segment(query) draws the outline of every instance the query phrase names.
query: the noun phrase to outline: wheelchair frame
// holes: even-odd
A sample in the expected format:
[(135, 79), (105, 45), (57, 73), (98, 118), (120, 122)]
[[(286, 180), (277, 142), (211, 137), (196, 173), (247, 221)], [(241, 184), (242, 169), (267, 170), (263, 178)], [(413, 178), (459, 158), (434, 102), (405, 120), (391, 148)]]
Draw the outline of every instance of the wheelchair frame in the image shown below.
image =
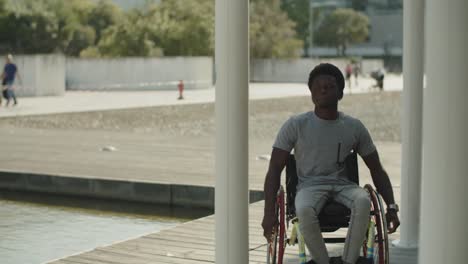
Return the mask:
[[(300, 232), (294, 206), (294, 201), (296, 193), (297, 180), (297, 173), (294, 155), (290, 155), (286, 167), (286, 193), (282, 185), (278, 191), (275, 206), (276, 216), (278, 220), (273, 230), (273, 240), (268, 244), (267, 255), (267, 264), (283, 264), (284, 253), (287, 245), (293, 246), (297, 243), (299, 247), (299, 263), (306, 264), (306, 257), (304, 240)], [(362, 249), (362, 255), (369, 260), (369, 263), (378, 264), (389, 264), (389, 245), (385, 213), (382, 200), (379, 194), (375, 191), (371, 185), (368, 184), (363, 187), (368, 191), (371, 201), (371, 209), (367, 234)], [(318, 216), (322, 232), (333, 232), (341, 228), (346, 228), (349, 226), (350, 210), (346, 208), (345, 219), (342, 214), (339, 219), (331, 215), (324, 214), (325, 208), (331, 204), (327, 203), (322, 211)], [(349, 179), (358, 184), (359, 184), (359, 178), (357, 158), (357, 154), (353, 151), (345, 161), (345, 166)], [(345, 243), (345, 238), (324, 238), (325, 243)], [(290, 224), (292, 225), (290, 236), (287, 234)]]

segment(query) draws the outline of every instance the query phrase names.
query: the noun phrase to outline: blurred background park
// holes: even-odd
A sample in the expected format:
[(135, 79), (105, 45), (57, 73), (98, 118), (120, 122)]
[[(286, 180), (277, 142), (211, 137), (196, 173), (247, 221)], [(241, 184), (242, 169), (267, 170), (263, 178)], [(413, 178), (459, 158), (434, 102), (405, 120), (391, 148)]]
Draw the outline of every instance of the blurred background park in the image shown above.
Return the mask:
[[(0, 54), (14, 54), (18, 67), (25, 77), (22, 89), (15, 90), (20, 96), (63, 95), (65, 90), (144, 89), (176, 89), (180, 80), (184, 81), (184, 89), (211, 87), (215, 80), (214, 61), (214, 0), (162, 1), (143, 0), (139, 1), (97, 1), (87, 0), (55, 1), (1, 0), (0, 5)], [(352, 65), (356, 78), (363, 77), (375, 78), (377, 71), (385, 68), (385, 73), (402, 73), (402, 0), (354, 0), (320, 1), (298, 0), (251, 0), (250, 5), (250, 81), (257, 82), (303, 83), (310, 66), (324, 60), (332, 61), (344, 71), (348, 65)], [(348, 84), (349, 88), (359, 85), (357, 81)]]
[[(154, 0), (114, 1), (72, 0), (68, 1), (50, 0), (1, 0), (0, 5), (0, 24), (1, 40), (0, 53), (37, 54), (60, 53), (70, 57), (91, 58), (114, 58), (132, 56), (154, 57), (173, 56), (212, 56), (214, 47), (214, 0), (196, 0), (180, 1)], [(250, 12), (250, 34), (251, 58), (258, 58), (340, 57), (348, 56), (385, 58), (387, 65), (399, 64), (395, 61), (401, 60), (402, 34), (402, 0), (340, 0), (332, 1), (314, 0), (252, 0)]]

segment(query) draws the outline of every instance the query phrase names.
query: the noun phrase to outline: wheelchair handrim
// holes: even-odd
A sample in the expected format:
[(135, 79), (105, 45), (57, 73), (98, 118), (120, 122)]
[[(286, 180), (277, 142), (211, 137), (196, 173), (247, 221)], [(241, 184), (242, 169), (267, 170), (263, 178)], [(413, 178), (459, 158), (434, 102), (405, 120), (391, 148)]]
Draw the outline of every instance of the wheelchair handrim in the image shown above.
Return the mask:
[(378, 264), (389, 264), (388, 253), (388, 236), (386, 230), (386, 225), (385, 216), (383, 210), (382, 202), (380, 199), (379, 195), (370, 185), (366, 185), (365, 187), (369, 193), (371, 200), (372, 209), (374, 213), (371, 217), (375, 223), (376, 234), (377, 238), (377, 242), (374, 246), (374, 252), (373, 263)]

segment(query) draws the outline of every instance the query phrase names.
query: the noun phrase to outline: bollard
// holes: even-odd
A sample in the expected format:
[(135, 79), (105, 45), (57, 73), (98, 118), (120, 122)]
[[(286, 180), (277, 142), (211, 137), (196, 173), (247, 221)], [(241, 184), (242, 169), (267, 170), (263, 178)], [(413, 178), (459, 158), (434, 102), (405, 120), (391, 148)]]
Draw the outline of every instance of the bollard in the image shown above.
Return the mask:
[(184, 99), (183, 94), (184, 88), (184, 84), (182, 80), (180, 80), (178, 86), (179, 95), (178, 100), (180, 100)]

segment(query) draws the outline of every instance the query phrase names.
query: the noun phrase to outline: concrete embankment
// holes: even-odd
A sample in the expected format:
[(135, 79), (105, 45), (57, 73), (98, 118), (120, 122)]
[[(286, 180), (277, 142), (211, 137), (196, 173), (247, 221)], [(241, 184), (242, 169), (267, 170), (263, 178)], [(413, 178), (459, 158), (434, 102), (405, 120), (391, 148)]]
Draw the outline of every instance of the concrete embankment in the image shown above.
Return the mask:
[[(191, 207), (209, 209), (214, 209), (214, 187), (210, 186), (201, 186), (177, 184), (165, 184), (150, 182), (142, 182), (76, 177), (69, 177), (43, 174), (18, 172), (0, 171), (0, 189), (14, 190), (19, 191), (30, 191), (57, 194), (90, 197), (131, 201), (152, 203), (173, 206)], [(263, 191), (250, 191), (250, 201), (255, 202), (263, 199)]]

